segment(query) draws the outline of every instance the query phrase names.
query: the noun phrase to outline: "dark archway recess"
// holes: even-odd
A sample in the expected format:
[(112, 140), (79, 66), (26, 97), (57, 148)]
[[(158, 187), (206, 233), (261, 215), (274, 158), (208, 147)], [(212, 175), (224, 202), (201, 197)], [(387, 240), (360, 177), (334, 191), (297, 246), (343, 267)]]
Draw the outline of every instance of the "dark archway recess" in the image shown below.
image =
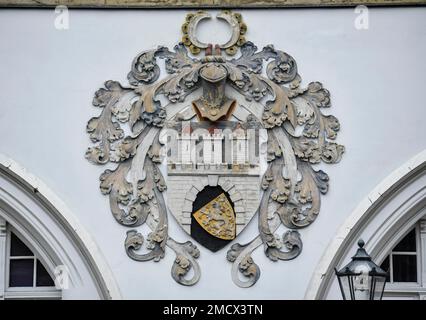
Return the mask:
[(213, 252), (215, 252), (221, 249), (233, 240), (227, 240), (218, 238), (212, 235), (203, 228), (194, 217), (194, 213), (218, 196), (223, 193), (227, 198), (232, 206), (234, 215), (235, 217), (234, 205), (230, 198), (228, 193), (223, 190), (220, 186), (208, 186), (198, 193), (196, 198), (193, 203), (193, 206), (191, 218), (191, 236), (199, 243), (205, 247)]

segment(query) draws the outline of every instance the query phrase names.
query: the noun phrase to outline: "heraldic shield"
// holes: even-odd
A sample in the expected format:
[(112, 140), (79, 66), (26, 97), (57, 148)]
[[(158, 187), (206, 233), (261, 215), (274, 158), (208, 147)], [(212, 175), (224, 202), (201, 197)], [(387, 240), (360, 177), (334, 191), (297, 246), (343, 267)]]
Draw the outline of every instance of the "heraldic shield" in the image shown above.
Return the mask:
[[(188, 13), (182, 26), (182, 41), (171, 50), (163, 46), (140, 53), (132, 62), (127, 86), (111, 80), (105, 82), (105, 87), (96, 91), (92, 104), (101, 109), (101, 114), (89, 120), (86, 128), (94, 145), (87, 150), (86, 159), (100, 165), (116, 163), (115, 167), (107, 169), (100, 175), (100, 188), (103, 195), (108, 195), (113, 218), (120, 224), (129, 228), (124, 244), (127, 255), (135, 261), (161, 261), (169, 247), (177, 255), (171, 270), (172, 278), (180, 284), (189, 286), (197, 283), (201, 274), (197, 260), (201, 250), (191, 241), (178, 242), (173, 237), (169, 225), (170, 214), (197, 243), (213, 252), (227, 247), (226, 259), (233, 264), (231, 273), (233, 281), (240, 287), (251, 287), (260, 278), (260, 269), (250, 254), (261, 245), (267, 257), (273, 261), (294, 259), (302, 252), (302, 239), (297, 229), (308, 227), (319, 215), (321, 195), (327, 193), (329, 176), (323, 171), (314, 169), (313, 165), (323, 162), (327, 164), (339, 162), (345, 147), (334, 142), (341, 127), (336, 117), (322, 114), (322, 108), (330, 108), (330, 93), (317, 81), (302, 87), (295, 60), (288, 54), (269, 45), (260, 50), (251, 42), (246, 41), (247, 27), (240, 14), (225, 10), (216, 16), (231, 25), (232, 34), (228, 42), (214, 45), (201, 42), (196, 38), (196, 27), (201, 20), (212, 18), (208, 12)], [(236, 239), (251, 220), (257, 220), (259, 233), (248, 244), (238, 244)], [(151, 230), (145, 235), (146, 228), (142, 229), (143, 224)]]

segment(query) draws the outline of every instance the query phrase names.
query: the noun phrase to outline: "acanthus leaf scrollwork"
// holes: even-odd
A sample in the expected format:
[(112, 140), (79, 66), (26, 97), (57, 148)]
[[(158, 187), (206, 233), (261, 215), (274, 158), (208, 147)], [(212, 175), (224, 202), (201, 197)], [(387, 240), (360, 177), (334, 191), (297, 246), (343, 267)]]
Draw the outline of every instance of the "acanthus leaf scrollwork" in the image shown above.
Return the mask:
[[(128, 76), (129, 86), (124, 86), (115, 81), (107, 81), (104, 88), (97, 90), (92, 104), (102, 109), (101, 114), (89, 120), (86, 128), (90, 138), (95, 145), (87, 150), (85, 158), (96, 164), (118, 163), (115, 169), (107, 169), (100, 177), (100, 188), (103, 195), (108, 195), (113, 216), (120, 225), (135, 228), (146, 223), (152, 231), (145, 237), (135, 229), (128, 231), (125, 243), (125, 249), (129, 257), (137, 261), (158, 261), (164, 257), (166, 246), (176, 252), (176, 258), (172, 268), (172, 278), (182, 285), (193, 285), (200, 279), (200, 269), (196, 260), (199, 256), (199, 250), (190, 242), (180, 243), (169, 237), (167, 211), (163, 195), (167, 189), (166, 182), (160, 170), (161, 154), (160, 132), (167, 122), (180, 121), (179, 113), (168, 113), (166, 108), (184, 101), (187, 96), (204, 85), (199, 72), (210, 63), (218, 64), (226, 73), (226, 83), (248, 101), (255, 101), (263, 106), (262, 115), (257, 119), (268, 132), (267, 153), (268, 167), (259, 186), (263, 191), (258, 211), (259, 223), (259, 235), (246, 245), (233, 244), (228, 252), (227, 259), (233, 263), (232, 276), (235, 283), (242, 287), (252, 286), (260, 278), (260, 267), (252, 260), (251, 253), (262, 244), (266, 255), (272, 261), (295, 259), (301, 252), (303, 247), (300, 233), (296, 230), (309, 226), (319, 214), (321, 197), (328, 189), (329, 177), (323, 170), (314, 170), (313, 165), (323, 162), (330, 164), (339, 162), (345, 149), (335, 142), (340, 125), (336, 117), (323, 114), (321, 110), (330, 107), (330, 93), (320, 82), (310, 82), (306, 88), (302, 88), (296, 62), (290, 55), (269, 45), (260, 50), (250, 41), (240, 45), (241, 53), (239, 57), (231, 59), (216, 55), (198, 59), (191, 57), (183, 43), (176, 45), (173, 52), (165, 47), (143, 52), (133, 60)], [(288, 229), (281, 236), (276, 233), (281, 224)], [(161, 78), (160, 61), (164, 64), (166, 75)], [(191, 279), (185, 279), (191, 267), (195, 271)], [(239, 280), (239, 272), (245, 277), (246, 281)]]

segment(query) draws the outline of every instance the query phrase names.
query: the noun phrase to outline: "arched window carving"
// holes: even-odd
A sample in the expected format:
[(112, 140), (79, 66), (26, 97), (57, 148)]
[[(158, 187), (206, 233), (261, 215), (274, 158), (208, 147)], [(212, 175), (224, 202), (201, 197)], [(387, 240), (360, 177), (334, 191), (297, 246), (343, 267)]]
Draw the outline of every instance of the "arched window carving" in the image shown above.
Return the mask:
[[(38, 178), (32, 175), (20, 165), (0, 154), (0, 299), (39, 298), (86, 299), (120, 299), (121, 295), (112, 273), (93, 239), (58, 196)], [(25, 258), (34, 257), (34, 272), (40, 271), (42, 267), (37, 268), (37, 258), (52, 278), (57, 278), (59, 283), (63, 284), (61, 294), (52, 292), (53, 287), (41, 286), (37, 293), (32, 292), (26, 287), (9, 287), (9, 261), (6, 255), (11, 253), (8, 251), (11, 231), (33, 252), (34, 256), (21, 256)], [(36, 283), (32, 288), (38, 288), (36, 279)], [(44, 291), (42, 296), (39, 291)]]
[[(326, 250), (317, 266), (305, 295), (306, 299), (341, 299), (341, 293), (332, 268), (340, 267), (349, 261), (356, 249), (356, 242), (361, 238), (365, 241), (367, 250), (370, 254), (373, 260), (379, 264), (383, 263), (386, 270), (387, 257), (389, 256), (389, 264), (392, 255), (392, 263), (400, 264), (397, 268), (398, 275), (393, 274), (386, 285), (384, 298), (409, 299), (419, 299), (426, 300), (426, 154), (426, 150), (414, 157), (393, 172), (365, 197), (343, 224)], [(415, 230), (416, 246), (415, 255), (412, 250), (412, 230)], [(410, 265), (409, 270), (404, 270), (402, 259), (414, 261)], [(401, 251), (402, 245), (406, 246), (411, 240), (411, 248), (406, 251)], [(401, 257), (401, 256), (416, 256), (414, 257)], [(400, 241), (404, 242), (399, 247)]]
[(382, 263), (381, 268), (388, 272), (387, 283), (417, 283), (420, 278), (419, 274), (420, 268), (418, 268), (420, 261), (421, 251), (419, 247), (419, 235), (418, 228), (415, 227), (396, 245)]
[(415, 224), (415, 225), (392, 249), (382, 262), (381, 267), (389, 273), (385, 289), (384, 299), (418, 299), (419, 297), (423, 299), (426, 295), (426, 231), (426, 217), (424, 217)]
[(56, 288), (54, 280), (37, 253), (26, 244), (31, 240), (22, 240), (15, 232), (11, 226), (7, 224), (5, 220), (0, 218), (1, 231), (0, 238), (1, 245), (0, 246), (0, 297), (3, 299), (61, 299), (62, 295), (61, 290)]

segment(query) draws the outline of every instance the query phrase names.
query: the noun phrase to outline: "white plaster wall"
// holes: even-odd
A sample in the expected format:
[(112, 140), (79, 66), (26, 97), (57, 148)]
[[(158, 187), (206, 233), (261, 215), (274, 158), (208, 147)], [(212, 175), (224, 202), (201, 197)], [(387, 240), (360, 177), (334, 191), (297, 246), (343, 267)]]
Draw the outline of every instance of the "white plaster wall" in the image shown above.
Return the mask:
[[(359, 31), (354, 28), (354, 11), (348, 9), (240, 10), (249, 28), (247, 38), (261, 47), (270, 43), (286, 51), (296, 59), (303, 82), (320, 81), (331, 91), (333, 108), (329, 111), (340, 119), (342, 129), (337, 140), (348, 149), (339, 165), (322, 166), (330, 177), (330, 191), (323, 199), (321, 212), (316, 222), (301, 232), (304, 245), (303, 253), (294, 261), (274, 263), (268, 260), (260, 247), (253, 256), (262, 271), (261, 277), (254, 287), (242, 290), (233, 284), (230, 276), (231, 264), (226, 261), (226, 248), (214, 254), (202, 247), (199, 261), (203, 273), (200, 282), (195, 287), (184, 287), (175, 283), (169, 275), (174, 255), (169, 249), (161, 262), (138, 263), (127, 258), (123, 246), (126, 229), (115, 222), (110, 213), (108, 199), (99, 193), (98, 178), (104, 168), (91, 165), (83, 157), (89, 142), (85, 129), (87, 120), (100, 111), (90, 105), (94, 93), (108, 78), (125, 82), (131, 61), (138, 52), (161, 44), (171, 47), (180, 39), (180, 30), (186, 11), (70, 10), (70, 30), (60, 32), (54, 28), (54, 10), (0, 10), (0, 152), (14, 159), (40, 178), (59, 195), (92, 235), (112, 268), (124, 298), (251, 299), (294, 299), (303, 298), (314, 268), (339, 226), (371, 189), (396, 168), (426, 147), (424, 84), (426, 45), (426, 8), (416, 8), (370, 9), (370, 29)], [(207, 41), (212, 30), (217, 38), (225, 39), (224, 27), (203, 25), (199, 36)], [(254, 219), (237, 240), (243, 243), (254, 237), (258, 230)], [(170, 233), (177, 241), (186, 241), (188, 237), (171, 218)]]

